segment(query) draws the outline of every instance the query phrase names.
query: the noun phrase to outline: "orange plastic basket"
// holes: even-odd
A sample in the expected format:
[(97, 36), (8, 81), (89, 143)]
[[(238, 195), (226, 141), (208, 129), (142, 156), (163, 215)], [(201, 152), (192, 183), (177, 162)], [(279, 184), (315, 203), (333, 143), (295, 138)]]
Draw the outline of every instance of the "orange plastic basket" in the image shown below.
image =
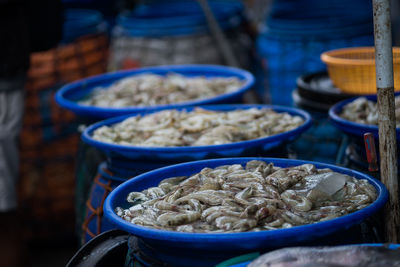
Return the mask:
[[(374, 47), (357, 47), (355, 48), (347, 48), (328, 51), (321, 54), (321, 60), (327, 64), (329, 76), (335, 86), (345, 93), (356, 94), (376, 94), (375, 53)], [(393, 47), (393, 60), (394, 82), (395, 91), (400, 91), (400, 47)]]

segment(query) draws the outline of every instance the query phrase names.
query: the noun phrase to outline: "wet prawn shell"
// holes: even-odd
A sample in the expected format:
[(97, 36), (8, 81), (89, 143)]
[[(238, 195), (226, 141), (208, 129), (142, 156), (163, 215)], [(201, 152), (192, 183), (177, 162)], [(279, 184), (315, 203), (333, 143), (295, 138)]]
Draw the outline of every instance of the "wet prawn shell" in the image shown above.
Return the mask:
[(294, 116), (284, 112), (276, 112), (267, 108), (254, 108), (232, 110), (230, 111), (214, 111), (197, 108), (190, 112), (174, 110), (166, 110), (141, 117), (132, 117), (111, 126), (103, 126), (95, 130), (92, 135), (92, 138), (98, 141), (123, 145), (151, 147), (198, 146), (204, 146), (225, 144), (256, 139), (278, 134), (292, 130), (304, 124), (304, 119), (299, 116)]
[(79, 101), (80, 105), (117, 108), (135, 106), (140, 107), (147, 106), (164, 105), (214, 97), (223, 94), (238, 90), (245, 83), (235, 77), (215, 77), (207, 78), (202, 76), (192, 77), (188, 77), (175, 73), (170, 73), (165, 76), (148, 73), (144, 73), (135, 76), (127, 77), (117, 81), (107, 88), (95, 88), (86, 99)]
[[(230, 232), (257, 231), (261, 229), (268, 230), (286, 228), (328, 220), (358, 210), (358, 206), (364, 207), (376, 200), (376, 193), (374, 189), (368, 182), (349, 177), (345, 190), (346, 194), (342, 196), (338, 195), (333, 200), (324, 200), (319, 204), (298, 193), (303, 189), (298, 186), (300, 177), (306, 178), (310, 175), (316, 177), (329, 173), (328, 169), (317, 170), (313, 164), (307, 164), (286, 168), (273, 167), (274, 171), (271, 172), (271, 164), (256, 160), (247, 162), (245, 169), (239, 164), (220, 166), (216, 168), (205, 168), (184, 181), (182, 177), (164, 179), (160, 184), (170, 184), (177, 187), (169, 192), (164, 192), (160, 187), (151, 187), (141, 192), (131, 193), (128, 197), (131, 202), (133, 196), (150, 199), (134, 206), (136, 213), (126, 217), (127, 213), (117, 209), (118, 216), (134, 223), (158, 229), (175, 230), (181, 229), (186, 232), (204, 232), (209, 233)], [(289, 179), (287, 183), (282, 183), (281, 188), (268, 183), (270, 175), (282, 179)], [(220, 185), (220, 189), (209, 189), (199, 190), (205, 185), (216, 179)], [(275, 194), (269, 194), (263, 186), (275, 188)], [(291, 189), (287, 186), (293, 178), (297, 179), (292, 184), (296, 189)], [(264, 185), (257, 178), (264, 179)], [(240, 181), (250, 179), (246, 184)], [(234, 183), (236, 176), (241, 178)], [(223, 185), (229, 183), (228, 188)], [(337, 201), (343, 203), (338, 206)], [(266, 196), (260, 198), (254, 196)]]
[[(358, 123), (370, 125), (378, 125), (378, 112), (377, 105), (376, 101), (372, 101), (365, 97), (359, 97), (353, 101), (344, 105), (340, 114), (341, 117), (347, 120)], [(400, 127), (400, 96), (395, 96), (395, 109), (396, 127)]]

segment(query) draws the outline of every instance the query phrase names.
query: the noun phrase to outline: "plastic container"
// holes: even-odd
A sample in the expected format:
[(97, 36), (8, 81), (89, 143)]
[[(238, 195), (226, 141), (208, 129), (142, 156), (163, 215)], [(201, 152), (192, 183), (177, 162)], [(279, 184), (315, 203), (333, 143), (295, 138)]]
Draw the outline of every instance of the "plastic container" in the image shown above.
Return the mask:
[[(206, 18), (199, 4), (189, 1), (172, 1), (168, 3), (158, 2), (147, 4), (138, 5), (135, 9), (130, 12), (120, 14), (117, 19), (118, 26), (129, 32), (130, 36), (153, 37), (195, 34), (203, 34), (209, 32)], [(243, 4), (239, 1), (225, 1), (213, 0), (208, 2), (213, 13), (222, 30), (239, 26), (241, 22), (244, 9)]]
[[(219, 145), (203, 146), (169, 147), (149, 147), (129, 146), (107, 143), (93, 139), (92, 135), (95, 130), (104, 125), (112, 125), (132, 116), (132, 115), (118, 117), (96, 123), (86, 128), (82, 136), (82, 140), (88, 144), (97, 148), (105, 153), (109, 159), (115, 158), (118, 163), (121, 157), (128, 159), (135, 160), (128, 163), (132, 167), (134, 163), (138, 168), (142, 168), (147, 165), (158, 164), (159, 168), (161, 163), (165, 166), (169, 164), (209, 158), (222, 157), (228, 157), (251, 156), (262, 155), (270, 150), (293, 140), (296, 138), (311, 126), (311, 119), (308, 113), (298, 109), (292, 108), (263, 105), (220, 105), (216, 106), (203, 106), (204, 110), (227, 111), (239, 109), (260, 108), (271, 108), (277, 112), (287, 112), (292, 115), (301, 116), (304, 120), (304, 124), (290, 131), (272, 136), (245, 141)], [(185, 108), (182, 107), (177, 109), (190, 111), (194, 109), (193, 107)]]
[(316, 1), (312, 0), (290, 1), (273, 1), (270, 12), (265, 23), (265, 28), (257, 39), (257, 53), (264, 66), (264, 75), (257, 78), (265, 81), (266, 86), (265, 90), (269, 95), (272, 104), (285, 105), (293, 105), (291, 94), (295, 88), (297, 77), (306, 73), (325, 71), (326, 67), (320, 59), (320, 54), (326, 51), (337, 48), (359, 46), (369, 46), (374, 44), (373, 33), (372, 3), (364, 0), (347, 2), (339, 1)]
[(257, 252), (255, 253), (251, 253), (243, 255), (236, 257), (233, 258), (220, 263), (214, 267), (245, 267), (253, 260), (259, 257), (260, 255), (261, 254)]
[(293, 105), (291, 94), (296, 86), (296, 79), (305, 72), (311, 73), (326, 70), (326, 66), (320, 61), (320, 54), (329, 49), (347, 46), (368, 45), (373, 44), (373, 36), (358, 36), (335, 40), (330, 40), (300, 36), (293, 34), (288, 36), (284, 34), (280, 35), (276, 33), (271, 32), (258, 37), (257, 42), (257, 48), (259, 56), (264, 62), (264, 75), (259, 79), (265, 79), (271, 103), (279, 105)]
[[(136, 5), (132, 11), (123, 13), (118, 16), (112, 32), (112, 41), (109, 65), (109, 70), (116, 70), (129, 68), (170, 64), (213, 64), (222, 65), (226, 63), (216, 44), (215, 40), (209, 31), (209, 27), (200, 5), (194, 1), (179, 0), (181, 1), (154, 1)], [(242, 67), (250, 67), (249, 58), (252, 42), (243, 26), (245, 22), (243, 2), (235, 0), (230, 1), (210, 0), (209, 5), (213, 12), (217, 22), (223, 31), (236, 54)]]
[[(363, 139), (364, 133), (369, 132), (373, 133), (377, 141), (378, 135), (378, 125), (369, 125), (350, 121), (342, 118), (340, 115), (344, 106), (349, 103), (353, 102), (357, 98), (352, 98), (340, 102), (331, 107), (329, 111), (329, 116), (333, 124), (339, 129), (349, 135), (356, 138)], [(366, 96), (367, 99), (375, 102), (378, 100), (375, 94), (370, 96)], [(400, 137), (400, 128), (396, 128), (396, 134), (398, 140)]]
[(78, 250), (67, 263), (65, 267), (73, 267), (77, 266), (84, 267), (93, 267), (124, 266), (125, 257), (128, 248), (127, 245), (128, 234), (126, 232), (119, 230), (109, 230), (93, 239)]
[[(283, 159), (261, 158), (231, 158), (227, 159), (217, 159), (185, 163), (158, 169), (138, 176), (122, 184), (113, 190), (107, 198), (104, 205), (104, 216), (119, 229), (127, 231), (137, 237), (139, 241), (139, 246), (146, 254), (157, 260), (176, 266), (212, 266), (227, 259), (247, 253), (258, 251), (262, 252), (284, 247), (316, 243), (320, 241), (326, 242), (329, 235), (339, 236), (341, 232), (363, 221), (381, 209), (388, 199), (388, 193), (383, 184), (365, 174), (332, 165), (305, 161)], [(128, 207), (126, 200), (128, 193), (134, 191), (140, 191), (152, 186), (156, 186), (162, 179), (169, 177), (190, 175), (198, 172), (205, 167), (214, 168), (218, 166), (230, 164), (245, 164), (251, 160), (262, 160), (273, 163), (277, 166), (284, 167), (294, 166), (309, 163), (315, 164), (316, 168), (329, 168), (334, 171), (353, 176), (359, 179), (365, 179), (376, 188), (378, 195), (377, 199), (369, 206), (359, 211), (337, 218), (323, 222), (285, 229), (255, 232), (210, 234), (194, 233), (185, 233), (159, 230), (138, 226), (125, 221), (116, 215), (114, 211), (116, 207)]]
[[(73, 147), (77, 144), (78, 136), (75, 136), (75, 143), (68, 140), (58, 140), (57, 142), (41, 143), (40, 148), (35, 148), (29, 151), (25, 148), (21, 153), (21, 161), (19, 171), (18, 196), (18, 205), (24, 212), (20, 215), (21, 222), (24, 226), (24, 233), (32, 238), (46, 242), (51, 242), (55, 240), (63, 240), (67, 245), (70, 240), (73, 245), (76, 241), (74, 234), (74, 205), (75, 185), (74, 180), (75, 158), (75, 153), (59, 150), (63, 144), (67, 144)], [(55, 151), (45, 151), (47, 147), (52, 147)]]
[[(327, 64), (329, 75), (336, 87), (340, 88), (341, 91), (351, 94), (376, 94), (375, 48), (373, 47), (358, 47), (354, 48), (346, 48), (333, 50), (322, 53), (321, 60)], [(394, 85), (396, 91), (400, 90), (400, 47), (393, 47), (393, 59)]]
[[(60, 89), (56, 95), (56, 102), (61, 106), (81, 116), (96, 118), (107, 118), (127, 114), (131, 114), (155, 111), (159, 111), (164, 109), (198, 105), (228, 103), (238, 103), (242, 102), (242, 98), (244, 93), (251, 89), (254, 83), (254, 78), (252, 74), (246, 71), (239, 69), (230, 67), (206, 65), (177, 65), (175, 66), (164, 66), (143, 68), (131, 71), (122, 71), (111, 73), (101, 75), (81, 80), (67, 85)], [(80, 105), (77, 101), (88, 94), (97, 87), (102, 86), (109, 86), (114, 82), (123, 78), (144, 73), (152, 73), (161, 75), (165, 75), (172, 72), (177, 73), (188, 77), (193, 76), (218, 77), (237, 77), (246, 83), (236, 91), (216, 96), (216, 97), (185, 102), (167, 105), (163, 105), (143, 107), (108, 108), (89, 106)]]
[(86, 203), (86, 214), (82, 226), (83, 231), (81, 240), (83, 244), (89, 241), (96, 236), (106, 231), (115, 228), (109, 222), (103, 219), (103, 205), (106, 198), (113, 189), (134, 175), (125, 170), (116, 171), (118, 170), (110, 171), (105, 161), (98, 166), (98, 173), (94, 179), (91, 188), (88, 199)]
[(298, 94), (302, 100), (311, 101), (309, 106), (313, 105), (315, 110), (328, 111), (331, 106), (343, 100), (348, 99), (355, 96), (355, 95), (343, 93), (338, 88), (334, 86), (327, 72), (320, 72), (316, 73), (313, 73), (301, 75), (296, 81)]
[(38, 52), (31, 54), (31, 65), (28, 74), (28, 80), (26, 86), (29, 92), (35, 93), (38, 91), (45, 90), (61, 83), (70, 82), (90, 76), (104, 73), (106, 70), (107, 53), (108, 45), (106, 36), (101, 34), (83, 36), (70, 43), (61, 45), (56, 48), (42, 52)]
[(62, 43), (66, 43), (73, 42), (77, 38), (86, 35), (102, 33), (106, 31), (107, 26), (104, 19), (102, 14), (99, 11), (88, 9), (69, 8), (65, 10), (64, 15), (65, 19), (63, 27), (63, 38)]

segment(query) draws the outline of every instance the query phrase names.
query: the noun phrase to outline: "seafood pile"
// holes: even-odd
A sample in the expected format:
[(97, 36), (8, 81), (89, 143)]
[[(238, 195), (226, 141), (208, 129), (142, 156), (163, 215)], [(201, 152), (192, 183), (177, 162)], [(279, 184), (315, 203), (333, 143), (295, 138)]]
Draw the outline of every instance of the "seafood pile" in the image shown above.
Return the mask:
[(313, 164), (307, 164), (286, 168), (280, 168), (262, 161), (253, 160), (248, 162), (245, 167), (239, 164), (220, 166), (216, 168), (205, 168), (190, 177), (175, 177), (162, 180), (157, 187), (152, 187), (140, 192), (130, 192), (126, 199), (132, 205), (129, 209), (116, 208), (115, 213), (125, 220), (134, 224), (159, 229), (183, 232), (212, 233), (236, 232), (270, 230), (314, 223), (331, 219), (362, 209), (374, 201), (377, 197), (375, 188), (365, 180), (361, 180), (326, 169), (317, 169)]
[(334, 266), (338, 267), (342, 266), (351, 267), (366, 266), (370, 267), (393, 266), (400, 266), (400, 249), (391, 249), (384, 247), (378, 247), (362, 246), (348, 245), (350, 246), (326, 247), (308, 247), (286, 248), (267, 253), (259, 257), (247, 266), (252, 267), (298, 267), (321, 266)]
[[(339, 115), (343, 118), (347, 120), (363, 124), (378, 125), (378, 116), (377, 103), (369, 100), (365, 97), (360, 97), (344, 106), (341, 114)], [(400, 127), (400, 95), (395, 98), (395, 107), (396, 127)]]
[(244, 83), (244, 82), (235, 77), (218, 77), (208, 78), (201, 76), (189, 78), (175, 73), (171, 73), (166, 76), (147, 73), (145, 74), (137, 75), (119, 80), (107, 88), (101, 87), (94, 89), (90, 95), (79, 102), (79, 104), (91, 106), (106, 107), (114, 107), (147, 106), (164, 105), (195, 100), (204, 99), (231, 92), (238, 90)]
[(202, 146), (223, 144), (242, 141), (265, 137), (289, 131), (303, 124), (304, 120), (298, 116), (293, 116), (287, 113), (278, 113), (270, 109), (260, 109), (254, 108), (243, 110), (238, 110), (223, 112), (211, 111), (197, 108), (192, 112), (172, 110), (167, 110), (147, 115), (143, 117), (139, 116), (131, 117), (110, 127), (103, 126), (95, 130), (93, 134), (94, 139), (104, 142), (124, 145), (143, 146), (159, 146), (163, 147), (180, 146)]

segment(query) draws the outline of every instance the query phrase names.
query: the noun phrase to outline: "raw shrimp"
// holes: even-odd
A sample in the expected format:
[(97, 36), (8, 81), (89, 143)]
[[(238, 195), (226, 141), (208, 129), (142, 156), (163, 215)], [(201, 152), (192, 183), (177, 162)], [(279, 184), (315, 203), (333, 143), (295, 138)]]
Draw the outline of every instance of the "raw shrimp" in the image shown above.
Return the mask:
[[(94, 131), (93, 138), (103, 142), (125, 145), (155, 147), (203, 146), (224, 144), (249, 140), (265, 137), (289, 131), (302, 125), (304, 122), (302, 118), (284, 113), (278, 113), (270, 109), (261, 109), (253, 108), (242, 110), (224, 111), (208, 111), (197, 107), (195, 110), (188, 112), (184, 110), (180, 111), (174, 110), (166, 110), (143, 116), (130, 117), (121, 122), (111, 126), (103, 126)], [(260, 165), (257, 173), (264, 174), (272, 171), (271, 166)], [(266, 121), (271, 121), (268, 127), (259, 126)], [(250, 118), (242, 121), (242, 117)], [(237, 116), (230, 116), (231, 112)], [(255, 131), (250, 131), (254, 128), (259, 130)]]
[(217, 233), (270, 230), (314, 223), (331, 219), (356, 211), (372, 203), (377, 197), (375, 188), (365, 180), (361, 180), (329, 170), (318, 170), (311, 164), (285, 168), (279, 168), (262, 161), (249, 161), (245, 168), (239, 164), (221, 166), (214, 168), (206, 168), (188, 177), (174, 177), (165, 179), (160, 182), (158, 187), (152, 187), (141, 192), (132, 192), (128, 194), (127, 201), (134, 206), (128, 209), (116, 208), (116, 214), (125, 220), (143, 226), (167, 230), (200, 233)]

